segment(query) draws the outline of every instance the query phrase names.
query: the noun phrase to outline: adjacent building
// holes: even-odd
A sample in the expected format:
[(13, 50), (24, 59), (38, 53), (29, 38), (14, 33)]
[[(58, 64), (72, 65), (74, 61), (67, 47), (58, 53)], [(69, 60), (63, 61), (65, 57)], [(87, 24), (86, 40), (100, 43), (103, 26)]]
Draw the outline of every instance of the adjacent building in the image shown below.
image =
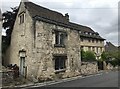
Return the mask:
[(75, 28), (79, 29), (79, 33), (81, 41), (80, 42), (81, 49), (83, 49), (85, 51), (93, 51), (95, 53), (97, 61), (98, 60), (100, 59), (100, 55), (101, 55), (104, 50), (105, 52), (104, 47), (104, 41), (105, 39), (100, 36), (98, 32), (94, 32), (90, 27), (80, 25), (73, 23), (71, 23), (73, 27), (77, 27)]
[(60, 77), (62, 78), (75, 76), (80, 74), (81, 62), (81, 48), (85, 49), (83, 50), (87, 50), (89, 49), (93, 50), (93, 46), (95, 52), (98, 53), (102, 52), (104, 49), (104, 38), (100, 37), (98, 33), (94, 32), (91, 28), (73, 23), (69, 21), (69, 16), (68, 14), (62, 15), (61, 13), (54, 11), (48, 9), (35, 4), (31, 2), (24, 2), (22, 1), (19, 6), (19, 10), (16, 19), (12, 33), (11, 38), (11, 43), (7, 51), (6, 55), (7, 59), (6, 63), (9, 64), (17, 64), (19, 67), (20, 74), (32, 80), (36, 80), (41, 79), (39, 80), (46, 79), (53, 79), (59, 76)]
[(113, 52), (118, 51), (118, 47), (114, 45), (110, 42), (106, 42), (105, 47), (105, 51), (108, 52)]

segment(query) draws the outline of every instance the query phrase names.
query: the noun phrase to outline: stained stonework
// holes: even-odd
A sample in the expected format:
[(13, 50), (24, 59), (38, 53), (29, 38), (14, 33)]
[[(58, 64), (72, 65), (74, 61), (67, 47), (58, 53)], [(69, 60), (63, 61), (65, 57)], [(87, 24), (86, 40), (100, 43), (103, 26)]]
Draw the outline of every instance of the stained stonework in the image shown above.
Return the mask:
[(82, 62), (81, 67), (81, 73), (82, 75), (86, 75), (98, 73), (98, 69), (97, 62)]
[[(55, 65), (55, 63), (53, 59), (54, 55), (65, 55), (67, 56), (67, 60), (65, 61), (65, 65), (66, 67), (64, 72), (62, 72), (62, 76), (60, 77), (69, 77), (78, 75), (80, 70), (80, 61), (81, 63), (80, 54), (80, 40), (79, 35), (77, 30), (72, 30), (69, 28), (52, 24), (37, 20), (33, 20), (30, 16), (28, 10), (24, 8), (24, 3), (21, 3), (21, 7), (19, 10), (16, 20), (14, 28), (12, 34), (11, 40), (11, 44), (7, 53), (7, 55), (8, 55), (6, 59), (9, 59), (9, 64), (17, 64), (20, 68), (20, 60), (21, 60), (19, 52), (21, 50), (25, 50), (26, 54), (24, 66), (25, 66), (23, 71), (25, 72), (24, 75), (25, 76), (30, 79), (34, 81), (48, 79), (54, 79), (58, 76), (55, 75), (61, 75), (61, 72), (56, 74)], [(65, 47), (56, 47), (54, 46), (55, 42), (55, 36), (54, 29), (55, 29), (66, 32), (65, 43)], [(25, 17), (25, 22), (22, 24), (19, 23), (19, 16), (21, 12), (26, 12), (24, 13)]]
[[(61, 26), (56, 26), (52, 24), (46, 23), (41, 21), (37, 21), (36, 24), (36, 32), (35, 47), (36, 53), (34, 54), (35, 56), (36, 57), (34, 62), (36, 67), (35, 67), (34, 71), (38, 71), (37, 76), (38, 79), (41, 75), (43, 79), (44, 75), (46, 77), (50, 77), (50, 78), (55, 76), (55, 71), (56, 73), (54, 66), (53, 55), (57, 55), (55, 54), (62, 55), (67, 55), (66, 65), (65, 74), (64, 72), (63, 77), (69, 77), (74, 76), (79, 74), (80, 66), (80, 46), (79, 41), (80, 43), (79, 35), (77, 31), (73, 30), (72, 31), (68, 28), (60, 27)], [(65, 48), (59, 47), (54, 47), (54, 41), (55, 35), (53, 29), (57, 29), (63, 31), (64, 31), (68, 34), (67, 35), (65, 39)]]

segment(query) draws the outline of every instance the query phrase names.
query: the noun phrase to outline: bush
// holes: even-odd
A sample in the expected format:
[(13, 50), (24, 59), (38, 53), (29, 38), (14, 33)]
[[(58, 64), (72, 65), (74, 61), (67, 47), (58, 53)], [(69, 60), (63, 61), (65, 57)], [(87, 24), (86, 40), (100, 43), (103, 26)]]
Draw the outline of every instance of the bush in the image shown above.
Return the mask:
[(101, 61), (105, 61), (112, 64), (113, 66), (120, 65), (120, 51), (112, 51), (110, 52), (103, 52), (101, 55)]
[(84, 61), (96, 61), (96, 57), (94, 53), (95, 52), (90, 51), (86, 51), (86, 52), (82, 50), (81, 53), (81, 60)]

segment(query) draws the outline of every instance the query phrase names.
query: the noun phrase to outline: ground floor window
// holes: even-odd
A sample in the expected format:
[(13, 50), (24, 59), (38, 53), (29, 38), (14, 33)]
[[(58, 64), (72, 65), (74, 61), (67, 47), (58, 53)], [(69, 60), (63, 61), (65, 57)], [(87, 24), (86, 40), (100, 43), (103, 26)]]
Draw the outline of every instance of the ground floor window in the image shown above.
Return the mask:
[(55, 70), (59, 70), (64, 69), (66, 68), (66, 64), (65, 66), (67, 57), (65, 56), (55, 56), (54, 58), (55, 66)]

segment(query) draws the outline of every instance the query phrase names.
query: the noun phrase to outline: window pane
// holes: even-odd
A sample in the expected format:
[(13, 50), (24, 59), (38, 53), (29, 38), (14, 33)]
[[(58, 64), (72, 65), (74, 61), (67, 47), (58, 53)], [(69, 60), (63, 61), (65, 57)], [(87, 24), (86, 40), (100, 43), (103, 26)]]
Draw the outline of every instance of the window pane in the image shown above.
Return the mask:
[(59, 33), (57, 31), (55, 34), (55, 44), (59, 44)]
[(66, 56), (57, 56), (59, 57), (55, 57), (55, 70), (64, 69), (65, 68), (65, 64)]
[(23, 23), (24, 23), (24, 15), (23, 13), (20, 17), (20, 24)]
[(60, 44), (64, 44), (64, 34), (60, 34)]
[(59, 70), (59, 59), (57, 57), (55, 60), (55, 70)]

